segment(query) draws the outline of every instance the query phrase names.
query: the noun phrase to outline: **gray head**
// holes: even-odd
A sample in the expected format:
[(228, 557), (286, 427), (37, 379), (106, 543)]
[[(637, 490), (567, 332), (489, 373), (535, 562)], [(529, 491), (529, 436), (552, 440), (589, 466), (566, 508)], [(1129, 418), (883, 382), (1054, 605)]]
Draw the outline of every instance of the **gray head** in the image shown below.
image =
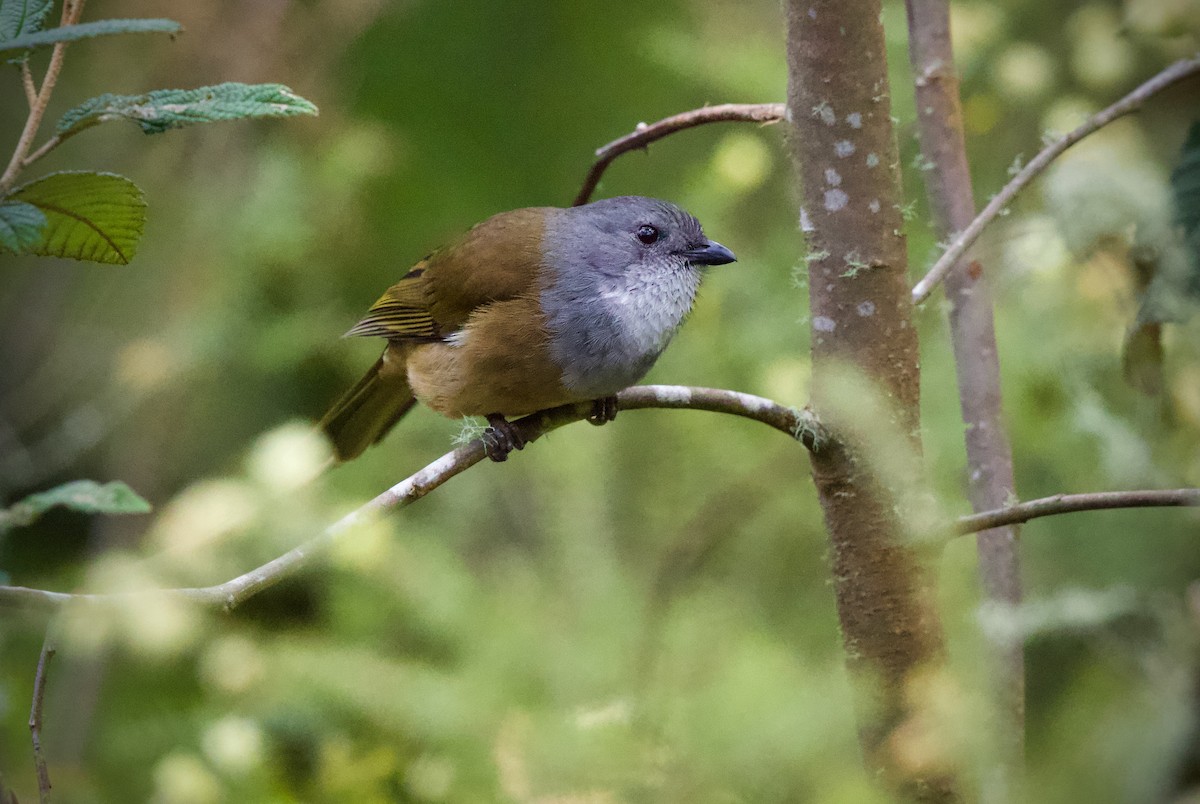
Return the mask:
[(697, 219), (667, 201), (631, 196), (603, 200), (579, 207), (555, 211), (548, 219), (543, 247), (545, 271), (541, 300), (549, 332), (552, 356), (563, 371), (563, 385), (583, 399), (611, 395), (641, 378), (661, 353), (692, 306), (703, 267), (733, 262), (736, 258), (727, 248), (706, 238)]
[(698, 219), (674, 205), (657, 199), (637, 196), (621, 196), (563, 210), (560, 224), (570, 229), (577, 243), (586, 246), (578, 252), (590, 251), (593, 257), (587, 261), (593, 269), (606, 273), (673, 268), (697, 267), (730, 263), (737, 259), (729, 249), (706, 238)]

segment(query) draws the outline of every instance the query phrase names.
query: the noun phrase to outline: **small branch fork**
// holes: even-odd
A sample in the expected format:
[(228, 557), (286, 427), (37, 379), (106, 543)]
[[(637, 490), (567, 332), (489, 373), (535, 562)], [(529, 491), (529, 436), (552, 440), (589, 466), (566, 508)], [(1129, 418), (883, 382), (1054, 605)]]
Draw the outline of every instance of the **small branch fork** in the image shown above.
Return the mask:
[(607, 167), (621, 154), (634, 150), (643, 149), (651, 143), (679, 131), (708, 123), (734, 121), (770, 124), (782, 120), (785, 113), (785, 103), (767, 103), (763, 104), (725, 104), (700, 108), (668, 117), (651, 124), (639, 124), (633, 132), (609, 143), (595, 152), (596, 159), (572, 205), (579, 206), (589, 201)]
[[(47, 70), (39, 90), (35, 91), (34, 80), (27, 61), (21, 65), (22, 81), (30, 108), (30, 112), (10, 161), (0, 178), (0, 196), (6, 194), (23, 168), (42, 156), (62, 141), (60, 137), (54, 137), (30, 158), (29, 153), (40, 126), (63, 64), (67, 42), (59, 42), (54, 45)], [(67, 26), (77, 24), (82, 14), (85, 0), (64, 0), (60, 24)]]
[(1174, 63), (1107, 108), (1094, 115), (1074, 130), (1046, 146), (1004, 187), (954, 240), (926, 274), (913, 288), (912, 297), (914, 305), (924, 302), (987, 227), (1012, 201), (1017, 194), (1048, 168), (1052, 162), (1074, 144), (1112, 122), (1137, 110), (1155, 95), (1180, 81), (1200, 73), (1200, 56)]

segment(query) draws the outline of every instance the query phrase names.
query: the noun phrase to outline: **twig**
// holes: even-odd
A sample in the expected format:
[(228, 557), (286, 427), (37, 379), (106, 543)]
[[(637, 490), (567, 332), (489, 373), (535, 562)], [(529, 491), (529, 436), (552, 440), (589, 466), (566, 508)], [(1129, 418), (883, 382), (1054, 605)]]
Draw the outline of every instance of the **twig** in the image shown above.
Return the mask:
[(644, 148), (651, 143), (678, 131), (712, 122), (737, 121), (768, 124), (780, 121), (785, 113), (785, 105), (781, 103), (762, 104), (725, 104), (700, 108), (671, 116), (651, 124), (640, 123), (633, 132), (609, 143), (596, 151), (596, 159), (572, 205), (577, 206), (587, 203), (608, 166), (620, 155), (629, 151)]
[(1017, 523), (1023, 523), (1035, 518), (1075, 512), (1124, 508), (1161, 507), (1200, 507), (1200, 488), (1182, 488), (1169, 490), (1148, 490), (1061, 494), (1017, 504), (1004, 508), (966, 516), (959, 518), (954, 528), (954, 532), (961, 535)]
[(50, 801), (51, 784), (45, 759), (42, 751), (41, 740), (42, 715), (49, 665), (55, 654), (56, 648), (51, 625), (47, 632), (37, 666), (29, 722), (35, 766), (38, 781), (39, 803), (46, 804)]
[[(4, 195), (12, 186), (24, 165), (25, 161), (41, 123), (63, 63), (67, 42), (57, 42), (54, 47), (40, 90), (31, 106), (29, 115), (11, 159), (0, 179), (0, 196)], [(62, 26), (74, 25), (79, 20), (86, 0), (64, 0), (61, 21)]]
[(52, 150), (60, 145), (68, 138), (82, 129), (54, 135), (33, 152), (22, 160), (22, 168), (29, 166), (46, 155)]
[(963, 230), (913, 289), (912, 296), (914, 305), (922, 303), (978, 238), (986, 227), (1010, 204), (1014, 197), (1066, 150), (1075, 143), (1117, 119), (1137, 110), (1154, 95), (1182, 80), (1200, 72), (1200, 56), (1174, 63), (1115, 103), (1090, 118), (1076, 129), (1045, 147), (991, 200), (980, 214)]
[[(478, 439), (447, 454), (327, 527), (321, 534), (269, 562), (227, 582), (208, 587), (153, 590), (105, 594), (74, 594), (0, 585), (0, 603), (52, 610), (70, 602), (102, 603), (156, 595), (179, 597), (204, 605), (223, 607), (227, 611), (308, 566), (315, 558), (349, 530), (373, 520), (386, 511), (408, 505), (485, 458), (483, 443)], [(829, 437), (810, 412), (784, 407), (768, 399), (729, 390), (673, 386), (646, 385), (627, 389), (618, 395), (620, 410), (659, 408), (684, 408), (724, 413), (758, 421), (795, 438), (810, 449), (821, 449)], [(592, 413), (592, 402), (562, 406), (523, 417), (514, 423), (529, 442), (559, 427), (585, 418)]]

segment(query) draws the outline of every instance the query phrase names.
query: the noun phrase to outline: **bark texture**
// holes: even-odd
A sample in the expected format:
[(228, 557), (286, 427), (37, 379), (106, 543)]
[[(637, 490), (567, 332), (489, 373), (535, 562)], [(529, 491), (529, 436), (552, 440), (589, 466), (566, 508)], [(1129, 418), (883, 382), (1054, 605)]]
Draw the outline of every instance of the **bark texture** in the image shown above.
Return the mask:
[[(847, 401), (833, 397), (830, 384), (844, 365), (869, 378), (891, 405), (895, 420), (878, 426), (898, 428), (910, 441), (914, 471), (919, 471), (919, 365), (900, 209), (898, 156), (893, 125), (879, 0), (792, 0), (787, 4), (789, 138), (800, 187), (800, 223), (807, 239), (812, 333), (814, 407), (818, 415), (840, 420), (835, 408)], [(942, 659), (942, 629), (932, 602), (932, 577), (918, 550), (904, 540), (895, 510), (899, 501), (872, 470), (870, 456), (859, 452), (852, 440), (835, 431), (833, 443), (812, 455), (813, 474), (831, 542), (835, 592), (850, 671), (862, 685), (860, 737), (868, 765), (895, 789), (924, 800), (952, 800), (952, 784), (938, 772), (902, 761), (902, 725), (913, 715), (905, 689), (915, 671), (938, 665)]]

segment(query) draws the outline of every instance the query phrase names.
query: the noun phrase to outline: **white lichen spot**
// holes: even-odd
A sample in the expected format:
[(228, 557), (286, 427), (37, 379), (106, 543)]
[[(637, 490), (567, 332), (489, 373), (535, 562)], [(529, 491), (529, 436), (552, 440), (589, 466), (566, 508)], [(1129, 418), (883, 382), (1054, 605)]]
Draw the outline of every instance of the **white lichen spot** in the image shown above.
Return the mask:
[(810, 7), (808, 10), (808, 17), (815, 20), (817, 17), (817, 13), (815, 7)]
[(847, 194), (840, 189), (836, 189), (827, 190), (824, 195), (824, 205), (827, 211), (834, 212), (840, 210), (848, 204), (849, 198)]
[(833, 187), (838, 187), (842, 182), (842, 178), (838, 172), (831, 168), (827, 168), (824, 172), (825, 179), (827, 184)]
[(868, 205), (868, 209), (873, 213), (878, 213), (881, 208), (881, 202), (877, 199), (873, 199)]
[(866, 160), (866, 164), (868, 168), (874, 168), (879, 165), (881, 160), (877, 154), (872, 152), (867, 155)]
[(873, 315), (876, 309), (875, 304), (871, 301), (867, 300), (859, 303), (856, 308), (857, 314), (861, 317), (869, 317)]
[(862, 114), (857, 112), (852, 112), (845, 117), (846, 121), (853, 129), (862, 129)]
[(655, 394), (656, 400), (663, 404), (680, 404), (685, 405), (690, 403), (692, 397), (691, 392), (687, 387), (664, 386), (659, 388)]
[(842, 158), (846, 158), (854, 153), (856, 149), (854, 144), (848, 140), (840, 140), (834, 144), (834, 152), (837, 157)]
[(807, 212), (807, 208), (801, 207), (800, 211), (799, 220), (800, 230), (805, 233), (811, 233), (815, 231), (815, 227), (812, 222)]
[(833, 126), (836, 122), (836, 115), (830, 105), (826, 101), (822, 101), (812, 108), (812, 115), (820, 119), (822, 123), (828, 126)]
[(836, 327), (836, 322), (831, 318), (823, 316), (817, 316), (813, 318), (812, 323), (813, 329), (820, 332), (833, 332)]

